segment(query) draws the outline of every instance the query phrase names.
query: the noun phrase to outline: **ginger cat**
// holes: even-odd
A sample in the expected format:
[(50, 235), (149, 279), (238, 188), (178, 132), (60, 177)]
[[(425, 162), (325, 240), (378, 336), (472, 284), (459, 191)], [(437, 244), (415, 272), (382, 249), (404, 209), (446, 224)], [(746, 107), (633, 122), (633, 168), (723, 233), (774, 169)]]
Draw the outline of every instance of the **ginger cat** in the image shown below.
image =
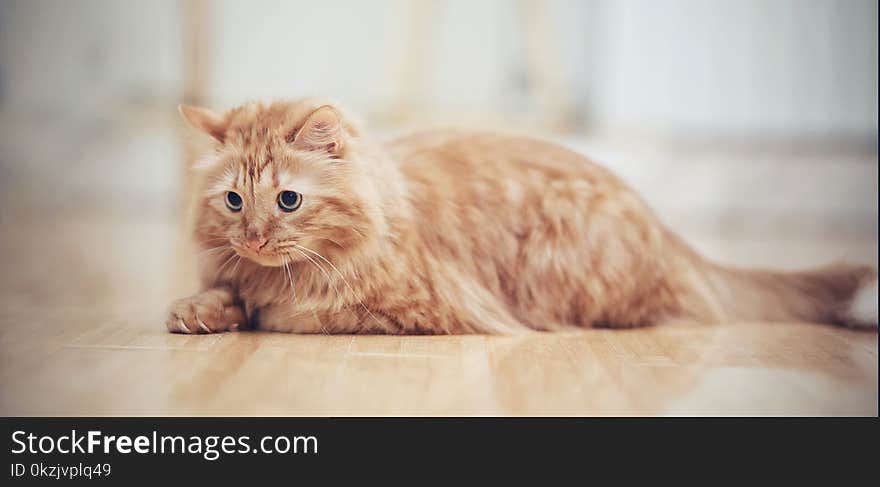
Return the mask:
[(527, 330), (560, 330), (581, 327), (635, 327), (677, 319), (811, 321), (866, 327), (877, 327), (877, 273), (872, 268), (841, 264), (801, 273), (730, 269), (707, 261), (664, 227), (644, 202), (611, 172), (562, 147), (532, 138), (486, 133), (439, 131), (403, 137), (385, 145), (371, 138), (339, 107), (320, 99), (269, 104), (251, 103), (222, 114), (187, 106), (179, 108), (186, 121), (216, 139), (216, 151), (200, 165), (202, 183), (195, 211), (195, 238), (199, 246), (203, 292), (173, 303), (166, 324), (171, 332), (208, 333), (244, 328), (303, 333), (377, 333), (412, 334), (509, 333)]

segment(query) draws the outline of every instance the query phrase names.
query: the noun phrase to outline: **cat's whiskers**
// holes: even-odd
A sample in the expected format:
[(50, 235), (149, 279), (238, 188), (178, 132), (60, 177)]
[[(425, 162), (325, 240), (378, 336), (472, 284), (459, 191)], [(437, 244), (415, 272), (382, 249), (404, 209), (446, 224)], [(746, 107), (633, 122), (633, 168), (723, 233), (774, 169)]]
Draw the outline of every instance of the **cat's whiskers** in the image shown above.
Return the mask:
[(234, 275), (236, 272), (240, 263), (241, 263), (242, 259), (241, 255), (236, 254), (237, 258), (234, 264), (230, 273)]
[(296, 251), (310, 262), (321, 271), (326, 278), (328, 285), (332, 287), (338, 298), (343, 298), (328, 272), (319, 264), (313, 259), (309, 256), (298, 249), (294, 247), (295, 248), (291, 248)]
[(230, 257), (229, 257), (218, 267), (217, 271), (217, 275), (220, 275), (227, 264), (232, 261), (234, 257), (238, 256), (238, 254), (234, 252), (233, 253)]
[(227, 245), (220, 245), (222, 246), (213, 247), (206, 249), (204, 249), (196, 253), (195, 256), (199, 258), (211, 252), (214, 252), (223, 249), (231, 250), (231, 247)]
[[(297, 249), (294, 249), (305, 257), (323, 272), (328, 278), (328, 283), (332, 285), (338, 297), (339, 295), (338, 290), (329, 278), (329, 276), (323, 268), (319, 266), (316, 262), (308, 258), (308, 256)], [(321, 321), (316, 319), (319, 323), (321, 327), (322, 333), (330, 335), (326, 329)]]
[(229, 242), (229, 238), (226, 236), (212, 236), (208, 235), (209, 238), (199, 239), (199, 243), (225, 242)]
[[(357, 296), (357, 294), (346, 278), (336, 266), (322, 255), (319, 253), (307, 247), (294, 243), (298, 250), (299, 249), (307, 251), (317, 256), (325, 262), (338, 274), (340, 278), (347, 287), (353, 296)], [(373, 319), (381, 328), (382, 324), (364, 304), (361, 300), (358, 303)]]
[(287, 275), (289, 283), (293, 297), (293, 300), (296, 301), (296, 294), (294, 285), (292, 277), (292, 273), (289, 266), (289, 256), (286, 254), (281, 254), (282, 261), (285, 272)]

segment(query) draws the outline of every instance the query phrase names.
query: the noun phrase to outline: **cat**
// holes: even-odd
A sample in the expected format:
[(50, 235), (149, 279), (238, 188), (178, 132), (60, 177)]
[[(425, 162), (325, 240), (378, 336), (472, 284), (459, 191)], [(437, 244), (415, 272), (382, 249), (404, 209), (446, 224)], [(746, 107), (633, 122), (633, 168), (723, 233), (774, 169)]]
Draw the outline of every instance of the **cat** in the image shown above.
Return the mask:
[(872, 328), (877, 327), (877, 271), (867, 266), (841, 264), (800, 272), (732, 269), (705, 260), (662, 224), (643, 200), (611, 172), (562, 146), (529, 137), (450, 130), (412, 134), (383, 145), (364, 132), (360, 123), (341, 107), (324, 99), (308, 98), (290, 102), (250, 103), (221, 114), (202, 108), (180, 106), (185, 121), (214, 138), (215, 151), (200, 163), (194, 226), (203, 292), (173, 303), (165, 323), (170, 332), (211, 333), (244, 328), (302, 333), (508, 334), (532, 330), (550, 331), (594, 327), (636, 327), (677, 320), (724, 321), (734, 320), (809, 321)]

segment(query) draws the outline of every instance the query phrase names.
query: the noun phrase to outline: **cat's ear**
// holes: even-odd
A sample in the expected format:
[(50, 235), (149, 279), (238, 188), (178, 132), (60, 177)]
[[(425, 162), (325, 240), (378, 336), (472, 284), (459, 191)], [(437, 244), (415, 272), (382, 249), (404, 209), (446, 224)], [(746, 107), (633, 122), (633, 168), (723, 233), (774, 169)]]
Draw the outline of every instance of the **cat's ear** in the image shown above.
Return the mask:
[(224, 117), (208, 109), (180, 104), (178, 108), (181, 115), (191, 126), (206, 133), (222, 144), (223, 143), (227, 126), (227, 121)]
[(326, 105), (313, 111), (293, 137), (291, 142), (298, 148), (309, 150), (322, 150), (334, 155), (339, 155), (342, 147), (343, 137), (343, 125), (339, 114), (332, 106)]

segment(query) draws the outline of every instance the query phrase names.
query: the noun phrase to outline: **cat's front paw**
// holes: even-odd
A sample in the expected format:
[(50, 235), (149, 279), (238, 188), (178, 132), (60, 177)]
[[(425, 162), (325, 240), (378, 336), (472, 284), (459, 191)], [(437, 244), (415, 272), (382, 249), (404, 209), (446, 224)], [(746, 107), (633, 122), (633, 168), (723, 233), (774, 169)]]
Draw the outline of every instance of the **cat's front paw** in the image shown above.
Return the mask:
[(244, 311), (223, 291), (217, 290), (209, 290), (190, 297), (177, 300), (171, 305), (166, 323), (166, 327), (170, 332), (191, 334), (196, 333), (213, 333), (234, 330), (247, 323)]

